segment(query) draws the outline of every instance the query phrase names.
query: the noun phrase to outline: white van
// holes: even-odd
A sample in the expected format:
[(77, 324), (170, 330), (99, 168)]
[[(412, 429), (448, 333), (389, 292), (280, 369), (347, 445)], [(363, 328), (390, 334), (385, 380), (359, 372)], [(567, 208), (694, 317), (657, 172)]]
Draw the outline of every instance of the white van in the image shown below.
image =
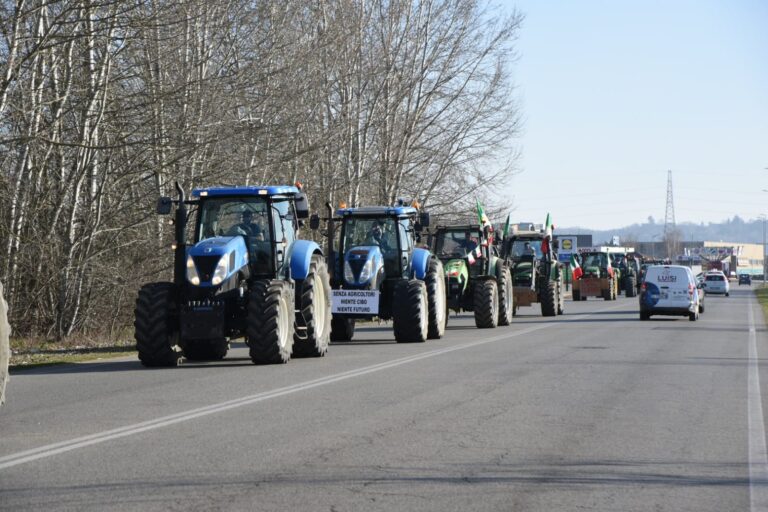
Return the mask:
[(688, 267), (673, 265), (654, 265), (648, 267), (639, 297), (640, 313), (640, 320), (647, 320), (653, 315), (686, 316), (692, 321), (697, 320), (700, 312), (704, 312), (703, 299), (704, 295), (698, 287), (695, 277)]

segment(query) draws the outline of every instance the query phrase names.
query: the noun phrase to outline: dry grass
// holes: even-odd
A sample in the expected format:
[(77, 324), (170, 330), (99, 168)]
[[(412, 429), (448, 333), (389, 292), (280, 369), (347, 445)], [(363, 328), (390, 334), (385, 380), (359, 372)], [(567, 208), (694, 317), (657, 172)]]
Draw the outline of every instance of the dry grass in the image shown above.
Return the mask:
[(129, 355), (135, 352), (135, 343), (131, 337), (123, 336), (119, 339), (111, 340), (83, 338), (70, 338), (58, 342), (37, 338), (11, 338), (11, 353), (10, 368), (12, 372), (20, 370), (42, 366), (89, 361)]

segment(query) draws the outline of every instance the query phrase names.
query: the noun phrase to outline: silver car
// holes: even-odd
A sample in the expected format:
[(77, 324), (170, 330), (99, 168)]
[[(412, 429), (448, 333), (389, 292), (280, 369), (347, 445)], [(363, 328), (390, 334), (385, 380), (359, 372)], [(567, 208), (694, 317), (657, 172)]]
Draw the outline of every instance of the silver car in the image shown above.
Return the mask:
[(724, 294), (725, 296), (729, 296), (729, 281), (723, 272), (707, 272), (704, 277), (703, 286), (707, 294)]

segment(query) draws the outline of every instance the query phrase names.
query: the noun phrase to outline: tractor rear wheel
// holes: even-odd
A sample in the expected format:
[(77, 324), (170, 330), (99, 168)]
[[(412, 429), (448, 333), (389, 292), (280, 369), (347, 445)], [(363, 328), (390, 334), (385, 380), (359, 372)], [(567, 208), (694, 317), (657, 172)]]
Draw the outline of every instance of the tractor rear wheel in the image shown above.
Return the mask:
[(497, 268), (497, 283), (499, 299), (498, 320), (498, 325), (502, 326), (506, 326), (510, 324), (514, 315), (514, 305), (513, 286), (511, 274), (509, 268), (502, 263)]
[(425, 284), (427, 288), (429, 316), (428, 323), (428, 339), (438, 339), (443, 336), (446, 328), (448, 316), (445, 277), (442, 263), (438, 258), (434, 256), (430, 258), (427, 274), (425, 278)]
[(294, 303), (290, 287), (286, 282), (278, 280), (262, 280), (255, 283), (249, 297), (247, 312), (246, 342), (249, 347), (249, 354), (254, 364), (276, 364), (285, 363), (290, 360), (293, 347), (293, 328), (295, 316), (293, 310)]
[(138, 356), (142, 364), (147, 367), (177, 366), (182, 360), (182, 351), (178, 343), (178, 332), (175, 326), (175, 292), (173, 283), (163, 282), (145, 284), (139, 291), (135, 309), (134, 336), (137, 343)]
[(630, 298), (636, 296), (637, 294), (636, 280), (632, 277), (628, 277), (625, 289), (625, 296)]
[(296, 282), (296, 309), (293, 352), (294, 357), (321, 357), (326, 354), (330, 340), (331, 326), (331, 317), (330, 286), (327, 265), (320, 255), (314, 254), (311, 258), (309, 271), (306, 279)]
[(473, 306), (475, 322), (478, 328), (495, 328), (498, 324), (499, 299), (497, 283), (494, 279), (486, 279), (476, 282), (474, 287), (473, 302)]
[(184, 343), (183, 353), (185, 358), (189, 360), (199, 360), (203, 361), (207, 360), (211, 361), (223, 359), (227, 354), (229, 347), (229, 343), (225, 340), (197, 340), (195, 341), (188, 341)]
[(2, 282), (0, 285), (0, 405), (5, 401), (5, 390), (8, 379), (8, 370), (10, 359), (10, 347), (9, 343), (10, 327), (7, 317), (7, 304), (4, 299)]
[(549, 280), (543, 294), (541, 302), (541, 308), (542, 316), (547, 317), (557, 316), (558, 299), (557, 294), (557, 281)]
[(580, 301), (581, 299), (580, 290), (573, 290), (572, 293), (572, 300), (575, 301)]
[(397, 343), (425, 342), (428, 335), (428, 302), (427, 289), (424, 282), (416, 279), (400, 281), (395, 287), (393, 304), (392, 308), (394, 333)]
[(355, 328), (355, 322), (354, 318), (350, 318), (334, 316), (331, 321), (331, 330), (330, 337), (331, 341), (336, 342), (351, 341), (353, 337)]

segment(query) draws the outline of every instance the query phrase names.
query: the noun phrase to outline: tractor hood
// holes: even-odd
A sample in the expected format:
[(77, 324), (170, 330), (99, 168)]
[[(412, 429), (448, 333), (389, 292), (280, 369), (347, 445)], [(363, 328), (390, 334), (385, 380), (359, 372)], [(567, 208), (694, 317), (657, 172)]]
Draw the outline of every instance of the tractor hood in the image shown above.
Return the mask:
[(373, 282), (379, 271), (383, 266), (383, 256), (378, 246), (357, 246), (349, 249), (344, 256), (344, 282), (348, 285), (358, 288), (366, 287)]
[(202, 287), (215, 287), (226, 281), (233, 275), (248, 264), (248, 254), (243, 237), (239, 236), (232, 237), (216, 237), (203, 240), (187, 249), (186, 268), (187, 280), (192, 285)]
[(445, 263), (444, 267), (445, 275), (450, 278), (454, 277), (458, 278), (463, 276), (464, 280), (466, 280), (467, 274), (467, 270), (466, 263), (464, 259), (451, 259)]

